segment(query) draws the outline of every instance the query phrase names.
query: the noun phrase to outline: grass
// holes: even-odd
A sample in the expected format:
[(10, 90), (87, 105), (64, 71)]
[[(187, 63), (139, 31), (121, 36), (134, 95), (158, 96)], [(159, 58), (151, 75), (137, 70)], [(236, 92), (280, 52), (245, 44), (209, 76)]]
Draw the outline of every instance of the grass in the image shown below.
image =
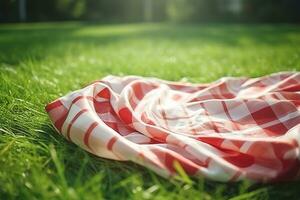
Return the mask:
[(148, 199), (297, 199), (300, 195), (300, 182), (269, 184), (252, 184), (248, 182), (232, 183), (219, 183), (197, 178), (187, 181), (166, 180), (141, 167), (129, 162), (119, 162), (98, 158), (82, 150), (58, 135), (52, 127), (44, 109), (45, 104), (68, 92), (82, 87), (87, 84), (108, 74), (121, 75), (131, 74), (157, 77), (170, 80), (179, 80), (184, 78), (192, 82), (209, 82), (224, 76), (247, 76), (256, 77), (274, 72), (300, 69), (300, 27), (295, 25), (224, 25), (220, 24), (192, 25), (143, 24), (119, 25), (106, 25), (71, 23), (0, 25), (0, 177), (0, 199)]

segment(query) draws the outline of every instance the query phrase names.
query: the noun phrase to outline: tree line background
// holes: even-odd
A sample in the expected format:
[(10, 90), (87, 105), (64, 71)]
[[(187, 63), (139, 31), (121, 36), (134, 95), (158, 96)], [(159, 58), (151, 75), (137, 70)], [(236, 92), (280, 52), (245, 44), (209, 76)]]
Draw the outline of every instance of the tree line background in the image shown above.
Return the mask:
[(17, 22), (21, 21), (28, 22), (51, 21), (79, 20), (94, 21), (106, 23), (121, 22), (165, 21), (184, 22), (277, 22), (300, 23), (300, 0), (0, 0), (0, 22)]

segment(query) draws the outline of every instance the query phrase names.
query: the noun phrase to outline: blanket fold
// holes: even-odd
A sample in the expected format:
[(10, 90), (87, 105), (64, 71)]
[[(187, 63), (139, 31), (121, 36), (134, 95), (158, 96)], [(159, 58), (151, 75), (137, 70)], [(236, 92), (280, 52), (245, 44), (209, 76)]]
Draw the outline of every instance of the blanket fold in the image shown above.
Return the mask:
[(105, 158), (123, 161), (129, 160), (144, 166), (165, 177), (177, 175), (176, 163), (180, 165), (187, 174), (193, 176), (203, 176), (210, 179), (220, 181), (237, 181), (243, 179), (266, 182), (267, 181), (290, 180), (300, 178), (300, 72), (283, 72), (257, 78), (238, 78), (226, 77), (209, 84), (195, 84), (165, 81), (160, 79), (131, 76), (124, 77), (108, 76), (81, 89), (68, 94), (47, 105), (46, 110), (57, 131), (70, 141), (93, 154)]

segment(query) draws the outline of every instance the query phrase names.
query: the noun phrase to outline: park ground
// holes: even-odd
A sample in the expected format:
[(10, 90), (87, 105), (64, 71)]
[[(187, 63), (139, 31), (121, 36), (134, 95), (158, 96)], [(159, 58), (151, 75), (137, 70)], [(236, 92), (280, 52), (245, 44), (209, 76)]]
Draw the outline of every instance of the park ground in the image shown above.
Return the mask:
[(244, 181), (237, 183), (220, 183), (198, 178), (185, 179), (181, 181), (164, 179), (146, 169), (129, 162), (120, 162), (99, 158), (88, 153), (58, 135), (52, 126), (43, 107), (49, 102), (69, 92), (80, 88), (93, 81), (110, 74), (117, 75), (130, 75), (153, 76), (169, 80), (177, 80), (184, 79), (193, 82), (210, 82), (224, 76), (246, 76), (255, 77), (281, 71), (300, 71), (300, 26), (283, 24), (274, 25), (202, 24), (198, 25), (146, 24), (107, 25), (76, 23), (42, 23), (38, 24), (0, 25), (0, 199), (160, 199), (296, 199), (300, 198), (300, 182), (290, 182), (271, 184), (255, 184)]

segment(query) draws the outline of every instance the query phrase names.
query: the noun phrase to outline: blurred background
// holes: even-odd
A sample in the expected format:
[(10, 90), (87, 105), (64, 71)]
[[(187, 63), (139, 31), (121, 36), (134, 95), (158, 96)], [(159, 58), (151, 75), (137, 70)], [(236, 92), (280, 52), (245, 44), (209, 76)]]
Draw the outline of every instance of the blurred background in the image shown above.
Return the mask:
[(193, 23), (202, 22), (247, 22), (256, 23), (260, 22), (265, 23), (300, 23), (300, 0), (44, 0), (0, 0), (0, 22), (4, 23), (17, 22), (65, 21), (68, 20), (95, 21), (104, 23), (137, 22), (163, 22), (167, 21), (176, 22), (189, 22)]

